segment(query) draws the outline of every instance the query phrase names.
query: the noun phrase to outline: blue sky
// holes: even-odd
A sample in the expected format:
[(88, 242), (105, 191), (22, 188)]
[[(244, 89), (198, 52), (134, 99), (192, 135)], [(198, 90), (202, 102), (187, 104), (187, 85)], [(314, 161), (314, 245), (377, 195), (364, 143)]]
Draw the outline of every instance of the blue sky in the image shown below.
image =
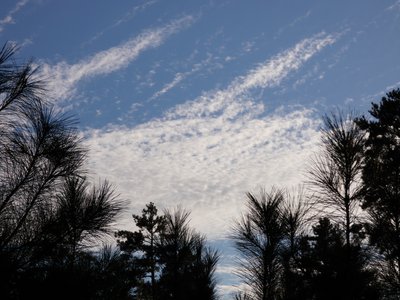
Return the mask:
[[(320, 116), (338, 107), (348, 107), (365, 114), (371, 101), (378, 101), (385, 92), (400, 85), (400, 0), (309, 1), (179, 0), (105, 1), (3, 0), (0, 6), (0, 39), (20, 44), (19, 59), (31, 59), (40, 66), (39, 76), (47, 80), (49, 97), (59, 109), (71, 112), (79, 118), (81, 131), (90, 150), (88, 168), (93, 179), (107, 178), (115, 184), (122, 197), (129, 202), (129, 212), (139, 213), (144, 204), (153, 201), (160, 207), (182, 206), (192, 211), (192, 224), (211, 239), (215, 245), (223, 245), (224, 259), (219, 275), (223, 278), (220, 286), (223, 293), (230, 292), (231, 252), (225, 240), (233, 219), (240, 217), (247, 191), (255, 191), (275, 185), (293, 188), (302, 182), (309, 157), (318, 149)], [(128, 212), (121, 223), (129, 227), (130, 222)]]

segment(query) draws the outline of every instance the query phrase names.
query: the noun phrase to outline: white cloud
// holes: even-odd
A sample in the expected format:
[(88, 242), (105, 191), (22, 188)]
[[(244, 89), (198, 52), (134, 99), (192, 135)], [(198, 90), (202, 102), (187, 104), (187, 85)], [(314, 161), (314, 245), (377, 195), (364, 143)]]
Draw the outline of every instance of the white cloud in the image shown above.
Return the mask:
[(396, 10), (400, 9), (400, 0), (398, 0), (395, 2), (386, 9), (388, 10)]
[(153, 100), (161, 96), (166, 93), (173, 88), (183, 80), (189, 74), (185, 73), (186, 74), (181, 73), (177, 73), (176, 75), (175, 73), (174, 79), (170, 82), (164, 85), (164, 87), (160, 90), (155, 93), (154, 94), (149, 100)]
[[(193, 65), (189, 71), (183, 72), (179, 72), (175, 74), (173, 80), (165, 84), (160, 90), (156, 92), (150, 97), (148, 101), (151, 101), (156, 99), (160, 97), (174, 88), (180, 83), (188, 77), (201, 70), (211, 65), (212, 65), (212, 68), (215, 68), (217, 64), (216, 65), (215, 58), (210, 54), (208, 54), (206, 58), (194, 64)], [(190, 58), (189, 56), (189, 61), (193, 59), (193, 53)]]
[(14, 18), (13, 18), (16, 13), (30, 1), (28, 0), (21, 0), (17, 2), (14, 8), (10, 11), (9, 11), (7, 15), (0, 20), (0, 32), (4, 31), (5, 26), (9, 24), (14, 24), (15, 22)]
[(309, 155), (319, 140), (318, 123), (312, 117), (312, 111), (302, 108), (288, 110), (283, 108), (263, 116), (263, 105), (251, 99), (249, 92), (256, 88), (263, 88), (280, 83), (289, 73), (298, 69), (301, 65), (325, 46), (334, 42), (334, 38), (324, 34), (302, 41), (292, 48), (276, 56), (252, 70), (245, 76), (235, 79), (226, 89), (206, 94), (193, 101), (183, 104), (168, 112), (164, 118), (156, 119), (132, 128), (121, 127), (86, 131), (86, 142), (90, 149), (90, 167), (94, 174), (108, 178), (117, 184), (123, 198), (130, 200), (130, 213), (134, 212), (138, 213), (145, 204), (151, 201), (162, 207), (172, 207), (179, 204), (192, 211), (192, 224), (201, 231), (214, 238), (224, 236), (230, 227), (233, 218), (240, 215), (245, 198), (245, 192), (267, 186), (276, 185), (290, 186), (298, 184), (303, 179), (302, 172)]
[(400, 81), (399, 81), (385, 87), (383, 90), (379, 90), (378, 92), (364, 96), (360, 99), (364, 102), (369, 104), (372, 102), (370, 101), (376, 102), (380, 101), (381, 98), (386, 95), (386, 93), (390, 92), (391, 90), (400, 88)]
[(263, 118), (241, 118), (231, 121), (213, 117), (170, 120), (157, 120), (143, 124), (134, 128), (113, 128), (108, 131), (94, 130), (86, 132), (88, 145), (90, 149), (90, 168), (96, 174), (107, 178), (116, 183), (123, 197), (131, 201), (131, 211), (139, 212), (146, 202), (152, 201), (163, 207), (171, 207), (180, 204), (193, 211), (192, 217), (195, 226), (203, 232), (215, 237), (225, 234), (233, 217), (238, 216), (242, 207), (245, 192), (263, 186), (276, 184), (289, 186), (298, 184), (302, 177), (301, 171), (310, 152), (318, 140), (317, 123), (311, 117), (311, 111), (303, 109), (284, 114), (276, 113)]
[(138, 36), (128, 41), (123, 44), (100, 52), (75, 64), (71, 65), (65, 62), (59, 63), (53, 66), (46, 64), (42, 65), (40, 76), (44, 78), (48, 81), (48, 87), (54, 98), (59, 99), (64, 99), (72, 95), (76, 90), (76, 86), (81, 80), (104, 74), (110, 73), (125, 67), (134, 60), (145, 50), (159, 46), (171, 35), (188, 26), (195, 20), (192, 16), (185, 16), (166, 25), (166, 26), (145, 31)]
[[(247, 101), (246, 93), (250, 92), (254, 89), (259, 88), (265, 88), (277, 85), (292, 72), (298, 69), (309, 59), (328, 45), (334, 43), (337, 39), (332, 35), (320, 34), (311, 38), (305, 39), (298, 43), (294, 47), (283, 52), (261, 64), (246, 75), (237, 78), (224, 90), (205, 94), (197, 99), (180, 105), (172, 110), (167, 116), (171, 118), (189, 116), (189, 117), (200, 116), (207, 116), (224, 111), (225, 117), (234, 117), (245, 109), (253, 108), (256, 112), (260, 110), (260, 106), (251, 101)], [(243, 102), (239, 104), (239, 99)]]

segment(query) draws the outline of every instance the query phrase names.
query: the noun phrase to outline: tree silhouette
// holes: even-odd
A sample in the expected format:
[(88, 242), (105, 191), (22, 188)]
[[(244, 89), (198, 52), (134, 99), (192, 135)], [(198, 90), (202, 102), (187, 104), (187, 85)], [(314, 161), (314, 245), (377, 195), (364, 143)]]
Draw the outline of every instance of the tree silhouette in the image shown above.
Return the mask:
[(130, 294), (131, 286), (131, 273), (127, 271), (125, 261), (118, 251), (114, 251), (108, 245), (96, 253), (81, 251), (76, 254), (73, 268), (69, 265), (59, 260), (48, 262), (26, 271), (21, 274), (15, 294), (12, 299), (95, 299), (132, 299)]
[(214, 275), (215, 270), (219, 257), (218, 253), (205, 245), (205, 237), (200, 235), (190, 228), (188, 224), (189, 212), (179, 208), (174, 211), (165, 211), (165, 228), (161, 235), (160, 251), (163, 267), (160, 279), (160, 288), (159, 299), (169, 299), (173, 300), (188, 299), (207, 299), (212, 300), (217, 299), (216, 286)]
[(1, 282), (7, 285), (14, 276), (16, 271), (30, 264), (33, 250), (42, 226), (41, 222), (45, 217), (52, 198), (54, 188), (60, 184), (65, 177), (75, 174), (81, 167), (86, 152), (80, 147), (78, 133), (73, 125), (72, 120), (56, 113), (46, 106), (41, 96), (43, 91), (42, 84), (34, 79), (34, 70), (31, 64), (18, 64), (10, 62), (16, 48), (5, 44), (0, 53), (0, 223), (0, 259), (2, 267), (1, 274)]
[[(157, 275), (160, 271), (161, 268), (159, 248), (160, 240), (160, 236), (165, 226), (165, 216), (158, 215), (158, 211), (154, 203), (150, 202), (142, 211), (142, 215), (132, 215), (135, 223), (139, 230), (135, 232), (126, 231), (118, 231), (116, 234), (118, 244), (121, 250), (128, 255), (130, 263), (138, 266), (141, 271), (140, 280), (140, 286), (138, 293), (141, 298), (152, 299), (156, 299), (157, 287)], [(145, 281), (146, 277), (150, 277), (150, 282)]]
[[(312, 279), (314, 291), (318, 299), (359, 299), (366, 296), (366, 290), (376, 298), (375, 290), (371, 288), (373, 280), (373, 270), (369, 265), (368, 255), (363, 242), (365, 236), (363, 232), (363, 225), (359, 220), (360, 205), (364, 195), (364, 190), (361, 178), (364, 160), (365, 132), (361, 130), (355, 122), (352, 114), (345, 116), (341, 112), (324, 117), (324, 126), (322, 132), (322, 153), (314, 159), (309, 174), (311, 185), (315, 192), (314, 198), (317, 206), (321, 207), (323, 211), (329, 218), (321, 219), (314, 229), (315, 244), (311, 243), (312, 254), (315, 258), (312, 269), (318, 275)], [(340, 227), (332, 225), (331, 221), (335, 222)], [(336, 292), (341, 289), (341, 295)]]
[(92, 290), (95, 291), (95, 295), (94, 299), (100, 299), (104, 300), (115, 299), (132, 299), (132, 295), (131, 291), (132, 287), (132, 277), (136, 277), (136, 272), (128, 267), (126, 260), (119, 251), (109, 246), (106, 246), (101, 250), (100, 255), (94, 255), (92, 276), (94, 275), (95, 280), (92, 280)]
[(338, 216), (344, 225), (345, 237), (347, 247), (350, 247), (351, 241), (352, 226), (357, 216), (356, 211), (359, 206), (363, 196), (361, 180), (360, 181), (363, 159), (364, 133), (354, 122), (354, 117), (351, 115), (345, 116), (341, 112), (329, 116), (325, 115), (323, 119), (324, 123), (322, 130), (322, 147), (321, 152), (314, 159), (309, 171), (309, 175), (311, 186), (316, 192), (315, 196), (316, 202), (324, 211), (329, 213), (331, 217)]
[(118, 244), (123, 254), (127, 256), (130, 263), (138, 269), (136, 284), (136, 294), (138, 299), (158, 299), (162, 300), (197, 299), (212, 300), (217, 299), (216, 286), (214, 275), (219, 256), (217, 252), (207, 247), (205, 237), (199, 234), (189, 227), (188, 220), (190, 214), (182, 209), (177, 209), (173, 211), (166, 211), (160, 216), (154, 203), (148, 203), (140, 215), (132, 215), (135, 223), (139, 230), (134, 232), (126, 231), (117, 231)]
[(68, 177), (61, 190), (56, 194), (53, 212), (49, 217), (47, 223), (43, 227), (43, 235), (48, 242), (52, 240), (54, 244), (53, 249), (57, 247), (62, 248), (64, 254), (63, 259), (69, 259), (71, 264), (75, 263), (76, 255), (97, 242), (97, 238), (110, 233), (110, 226), (115, 220), (115, 218), (122, 209), (122, 203), (116, 198), (114, 190), (109, 183), (105, 182), (98, 188), (93, 187), (89, 191), (89, 186), (84, 178), (74, 177)]
[(363, 177), (365, 193), (363, 204), (371, 218), (371, 223), (368, 229), (371, 244), (377, 247), (384, 258), (380, 265), (382, 282), (386, 287), (388, 297), (400, 298), (400, 88), (387, 93), (381, 100), (379, 104), (373, 103), (369, 112), (372, 118), (363, 117), (356, 120), (359, 127), (368, 133), (365, 150), (365, 165), (363, 169)]
[[(294, 266), (298, 258), (298, 244), (304, 228), (308, 208), (300, 201), (296, 203), (289, 201), (287, 195), (283, 190), (273, 189), (269, 192), (262, 192), (259, 198), (248, 192), (247, 213), (243, 215), (242, 219), (235, 223), (231, 237), (240, 255), (238, 274), (249, 288), (244, 294), (235, 296), (239, 299), (244, 298), (267, 300), (272, 300), (285, 298), (290, 299), (300, 292), (302, 281)], [(289, 289), (289, 287), (295, 287), (294, 291)]]
[(375, 274), (373, 268), (365, 268), (369, 258), (367, 252), (363, 251), (358, 245), (351, 245), (350, 248), (346, 245), (346, 241), (341, 228), (336, 224), (332, 224), (327, 217), (319, 219), (318, 223), (313, 226), (313, 234), (303, 237), (303, 241), (301, 249), (302, 257), (300, 258), (298, 266), (302, 271), (307, 288), (304, 295), (300, 299), (379, 299), (378, 290), (374, 283), (375, 279)]
[(284, 228), (285, 238), (282, 249), (281, 258), (283, 268), (282, 291), (282, 299), (290, 300), (299, 299), (306, 299), (308, 294), (308, 283), (306, 280), (301, 263), (303, 253), (301, 248), (304, 237), (308, 234), (310, 221), (313, 217), (310, 204), (305, 199), (307, 198), (303, 190), (304, 189), (298, 189), (294, 195), (294, 196), (289, 193), (284, 193), (285, 199), (282, 205), (282, 220)]
[(9, 44), (5, 44), (0, 51), (0, 95), (2, 96), (0, 100), (1, 126), (2, 130), (6, 129), (6, 127), (16, 114), (22, 114), (26, 109), (44, 101), (41, 97), (43, 90), (43, 82), (35, 78), (36, 70), (31, 63), (16, 63), (13, 57), (17, 49), (16, 45)]
[[(27, 299), (33, 294), (39, 298), (61, 298), (74, 295), (88, 299), (91, 292), (89, 281), (96, 278), (92, 272), (95, 258), (86, 246), (92, 246), (97, 238), (108, 231), (122, 206), (121, 202), (116, 198), (110, 185), (106, 183), (89, 191), (84, 174), (83, 166), (87, 152), (81, 145), (81, 141), (74, 120), (68, 116), (57, 113), (44, 99), (45, 91), (41, 82), (35, 79), (32, 63), (18, 64), (11, 60), (16, 48), (6, 44), (0, 52), (0, 267), (0, 299)], [(64, 294), (60, 295), (61, 286), (69, 287)]]
[(155, 203), (150, 202), (142, 212), (141, 216), (137, 215), (133, 215), (136, 224), (140, 229), (140, 233), (142, 234), (143, 238), (141, 249), (145, 254), (145, 257), (142, 258), (142, 263), (146, 270), (146, 271), (150, 273), (151, 294), (153, 300), (156, 296), (156, 272), (159, 272), (160, 268), (159, 263), (159, 255), (157, 246), (160, 242), (160, 235), (164, 229), (165, 225), (165, 216), (157, 216), (157, 209), (154, 204)]

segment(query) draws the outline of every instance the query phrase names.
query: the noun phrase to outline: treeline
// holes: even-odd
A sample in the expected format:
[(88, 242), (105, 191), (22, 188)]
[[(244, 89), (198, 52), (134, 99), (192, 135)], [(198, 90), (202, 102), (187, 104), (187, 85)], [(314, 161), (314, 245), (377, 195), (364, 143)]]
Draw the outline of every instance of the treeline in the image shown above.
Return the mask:
[[(149, 299), (154, 300), (219, 299), (215, 274), (220, 253), (207, 245), (206, 237), (189, 226), (189, 212), (181, 209), (158, 211), (154, 203), (147, 204), (139, 215), (133, 215), (134, 232), (112, 230), (124, 206), (107, 180), (94, 186), (88, 181), (85, 166), (87, 151), (83, 146), (73, 118), (56, 112), (46, 100), (45, 84), (38, 80), (31, 63), (19, 63), (12, 58), (16, 48), (6, 44), (0, 51), (0, 299)], [(272, 300), (323, 299), (400, 299), (400, 89), (389, 92), (378, 104), (373, 103), (368, 117), (337, 112), (323, 118), (321, 147), (310, 163), (304, 190), (291, 195), (286, 190), (276, 188), (256, 194), (247, 193), (247, 209), (233, 225), (229, 236), (238, 254), (237, 274), (243, 283), (231, 299)], [(110, 236), (114, 236), (116, 244), (107, 245)]]

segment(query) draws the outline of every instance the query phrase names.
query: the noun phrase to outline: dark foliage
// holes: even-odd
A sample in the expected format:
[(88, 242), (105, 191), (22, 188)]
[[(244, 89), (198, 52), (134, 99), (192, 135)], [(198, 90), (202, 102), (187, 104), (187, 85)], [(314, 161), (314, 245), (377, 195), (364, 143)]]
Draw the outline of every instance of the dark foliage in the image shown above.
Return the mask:
[(138, 231), (134, 232), (120, 231), (116, 234), (121, 251), (129, 258), (130, 263), (140, 270), (138, 274), (135, 294), (138, 299), (171, 299), (175, 300), (182, 299), (217, 299), (216, 286), (214, 275), (218, 258), (217, 252), (206, 246), (205, 238), (190, 228), (188, 224), (189, 213), (179, 209), (173, 212), (166, 211), (164, 215), (158, 215), (154, 203), (149, 203), (140, 216), (133, 215)]
[(371, 219), (368, 229), (371, 244), (378, 248), (383, 257), (380, 262), (381, 278), (385, 288), (387, 297), (400, 298), (400, 89), (389, 92), (379, 104), (373, 103), (370, 112), (372, 118), (362, 117), (357, 120), (357, 124), (368, 133), (365, 151), (365, 166), (363, 172), (365, 195), (363, 203), (365, 209), (369, 212)]
[(132, 284), (137, 287), (136, 292), (138, 298), (143, 299), (155, 299), (158, 292), (158, 278), (161, 270), (162, 264), (160, 260), (160, 236), (165, 227), (165, 217), (158, 215), (158, 211), (154, 203), (149, 203), (142, 211), (142, 215), (132, 215), (135, 223), (139, 230), (134, 232), (126, 231), (119, 231), (115, 234), (117, 238), (118, 245), (123, 254), (127, 259), (129, 265), (133, 266), (136, 271), (137, 275), (133, 280)]
[(81, 147), (81, 142), (73, 119), (55, 112), (43, 99), (43, 89), (40, 81), (35, 80), (34, 71), (30, 63), (20, 65), (10, 61), (15, 51), (14, 47), (5, 45), (0, 52), (0, 267), (0, 299), (52, 298), (97, 299), (94, 295), (101, 282), (113, 279), (108, 267), (114, 268), (116, 259), (109, 260), (107, 269), (100, 258), (88, 251), (87, 247), (92, 246), (102, 234), (107, 233), (121, 208), (121, 204), (114, 195), (112, 187), (107, 183), (89, 191), (82, 166), (85, 160), (86, 150)]
[[(370, 264), (371, 260), (365, 248), (363, 223), (359, 221), (360, 217), (360, 208), (364, 195), (364, 186), (361, 179), (364, 163), (365, 132), (358, 127), (351, 114), (345, 117), (340, 113), (324, 117), (324, 126), (322, 132), (322, 148), (321, 153), (314, 161), (309, 173), (311, 186), (316, 192), (314, 197), (317, 208), (322, 207), (323, 211), (329, 218), (320, 219), (319, 224), (314, 227), (315, 242), (307, 236), (309, 251), (311, 256), (309, 262), (315, 276), (311, 276), (312, 289), (317, 299), (364, 299), (369, 294), (376, 296), (376, 290), (372, 288), (374, 277), (374, 272)], [(332, 220), (338, 225), (331, 225)]]
[(323, 117), (324, 125), (322, 129), (322, 143), (321, 152), (317, 154), (312, 163), (309, 173), (311, 187), (315, 192), (314, 197), (317, 208), (322, 208), (323, 212), (327, 213), (332, 217), (336, 217), (343, 226), (345, 233), (346, 243), (349, 248), (351, 241), (352, 225), (357, 223), (357, 213), (363, 194), (362, 192), (361, 175), (363, 160), (364, 132), (354, 123), (354, 118), (352, 115), (344, 116), (342, 112)]
[(160, 290), (159, 299), (169, 299), (173, 300), (188, 299), (207, 299), (212, 300), (217, 299), (216, 286), (214, 275), (219, 256), (217, 252), (209, 248), (205, 244), (205, 238), (191, 229), (188, 225), (188, 221), (189, 213), (181, 209), (178, 209), (173, 212), (166, 211), (165, 215), (166, 221), (164, 230), (161, 236), (160, 250), (163, 267), (160, 279)]
[(305, 289), (302, 296), (296, 299), (379, 299), (377, 286), (375, 284), (375, 273), (373, 269), (365, 268), (368, 261), (368, 253), (363, 250), (359, 245), (352, 245), (348, 247), (344, 238), (342, 231), (337, 225), (333, 225), (328, 218), (321, 218), (313, 228), (313, 235), (303, 237), (301, 249), (302, 255), (298, 262), (298, 266), (302, 271)]
[(270, 300), (286, 298), (293, 299), (302, 288), (302, 282), (299, 278), (298, 272), (294, 266), (298, 258), (299, 252), (299, 239), (305, 227), (308, 208), (304, 204), (301, 198), (296, 199), (296, 203), (290, 201), (288, 194), (281, 190), (273, 189), (269, 193), (263, 192), (259, 198), (248, 192), (247, 213), (236, 223), (231, 235), (240, 256), (238, 274), (249, 288), (244, 295), (236, 295), (237, 299), (255, 299)]

